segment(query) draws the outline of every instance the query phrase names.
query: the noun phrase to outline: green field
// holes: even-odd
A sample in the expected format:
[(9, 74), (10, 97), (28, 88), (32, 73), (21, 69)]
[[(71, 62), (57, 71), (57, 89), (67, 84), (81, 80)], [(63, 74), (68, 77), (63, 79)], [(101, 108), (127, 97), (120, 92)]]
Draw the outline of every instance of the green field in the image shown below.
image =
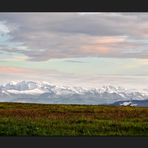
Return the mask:
[(52, 105), (34, 104), (12, 103), (0, 103), (0, 136), (148, 136), (148, 107), (118, 107), (112, 106), (76, 105)]

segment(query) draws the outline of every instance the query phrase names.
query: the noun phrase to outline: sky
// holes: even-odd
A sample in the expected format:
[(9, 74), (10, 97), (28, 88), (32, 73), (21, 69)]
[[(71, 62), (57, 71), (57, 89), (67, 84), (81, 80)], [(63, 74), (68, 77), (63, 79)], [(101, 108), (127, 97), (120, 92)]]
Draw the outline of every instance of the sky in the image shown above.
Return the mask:
[(77, 85), (81, 84), (91, 86), (97, 86), (100, 84), (113, 84), (118, 85), (123, 84), (135, 86), (142, 86), (148, 82), (148, 13), (111, 13), (109, 12), (105, 13), (99, 12), (94, 13), (89, 12), (59, 13), (54, 13), (50, 12), (46, 13), (14, 13), (0, 13), (0, 83), (3, 83), (14, 80), (27, 80), (46, 81), (60, 85)]

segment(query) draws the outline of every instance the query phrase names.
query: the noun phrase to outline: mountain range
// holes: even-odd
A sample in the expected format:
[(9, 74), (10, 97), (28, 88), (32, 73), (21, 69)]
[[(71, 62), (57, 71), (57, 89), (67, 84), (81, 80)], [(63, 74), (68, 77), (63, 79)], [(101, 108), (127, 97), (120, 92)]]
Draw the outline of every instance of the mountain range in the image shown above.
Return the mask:
[(133, 106), (139, 106), (139, 104), (143, 106), (141, 102), (146, 101), (147, 103), (148, 95), (148, 89), (137, 90), (135, 89), (129, 89), (118, 86), (114, 86), (110, 85), (106, 86), (103, 86), (99, 88), (88, 88), (64, 86), (58, 86), (51, 84), (48, 82), (23, 81), (17, 81), (19, 82), (12, 81), (10, 82), (5, 84), (1, 84), (0, 87), (0, 102), (19, 102), (32, 103), (63, 104), (91, 104), (96, 105), (100, 104), (113, 105), (122, 105), (124, 106), (134, 104)]

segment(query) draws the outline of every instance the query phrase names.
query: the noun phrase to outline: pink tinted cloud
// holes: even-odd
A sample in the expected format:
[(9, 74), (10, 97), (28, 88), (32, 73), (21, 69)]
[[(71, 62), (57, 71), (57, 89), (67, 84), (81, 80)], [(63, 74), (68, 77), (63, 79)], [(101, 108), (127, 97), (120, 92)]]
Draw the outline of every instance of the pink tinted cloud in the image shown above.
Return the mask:
[(90, 53), (95, 54), (95, 53), (98, 54), (96, 53), (102, 54), (106, 54), (110, 53), (111, 50), (112, 49), (104, 46), (90, 45), (85, 45), (87, 46), (82, 46), (80, 49), (82, 53), (85, 53), (92, 54)]
[(80, 46), (80, 48), (76, 51), (79, 52), (80, 55), (94, 56), (113, 57), (144, 57), (142, 51), (144, 51), (146, 46), (145, 47), (146, 43), (143, 43), (143, 40), (133, 40), (130, 38), (126, 36), (108, 36), (104, 37), (95, 37), (89, 38), (88, 43), (89, 44), (84, 44)]
[(120, 36), (122, 37), (117, 36), (119, 37), (96, 37), (91, 39), (91, 41), (92, 39), (91, 44), (83, 45), (80, 47), (79, 51), (83, 53), (93, 54), (97, 54), (106, 55), (111, 54), (113, 52), (118, 52), (117, 48), (114, 46), (124, 43), (126, 41), (126, 37), (122, 36), (124, 37)]
[(31, 70), (24, 68), (11, 67), (7, 66), (0, 66), (0, 73), (15, 73), (13, 74), (22, 73), (28, 72)]

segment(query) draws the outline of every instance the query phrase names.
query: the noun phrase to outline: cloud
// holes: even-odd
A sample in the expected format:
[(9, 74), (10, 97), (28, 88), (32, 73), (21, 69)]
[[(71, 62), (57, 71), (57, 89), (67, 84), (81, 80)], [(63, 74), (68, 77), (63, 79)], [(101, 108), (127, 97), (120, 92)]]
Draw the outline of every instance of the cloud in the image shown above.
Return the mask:
[(0, 13), (0, 32), (2, 30), (5, 37), (5, 41), (1, 41), (4, 38), (1, 36), (0, 38), (0, 52), (11, 53), (17, 53), (22, 54), (28, 57), (27, 59), (33, 61), (46, 61), (53, 58), (65, 58), (94, 56), (103, 57), (144, 58), (148, 58), (148, 54), (147, 47), (148, 43), (147, 39), (148, 35), (147, 27), (148, 23), (148, 13)]
[(64, 60), (64, 62), (77, 63), (88, 63), (86, 61), (82, 61), (74, 60)]
[(5, 24), (5, 22), (1, 21), (0, 24), (0, 35), (6, 34), (10, 32), (8, 28)]
[(11, 67), (7, 66), (8, 67), (4, 66), (0, 66), (0, 71), (1, 75), (3, 73), (11, 73), (9, 74), (14, 73), (16, 74), (19, 73), (17, 74), (22, 73), (28, 72), (30, 71), (24, 68)]

